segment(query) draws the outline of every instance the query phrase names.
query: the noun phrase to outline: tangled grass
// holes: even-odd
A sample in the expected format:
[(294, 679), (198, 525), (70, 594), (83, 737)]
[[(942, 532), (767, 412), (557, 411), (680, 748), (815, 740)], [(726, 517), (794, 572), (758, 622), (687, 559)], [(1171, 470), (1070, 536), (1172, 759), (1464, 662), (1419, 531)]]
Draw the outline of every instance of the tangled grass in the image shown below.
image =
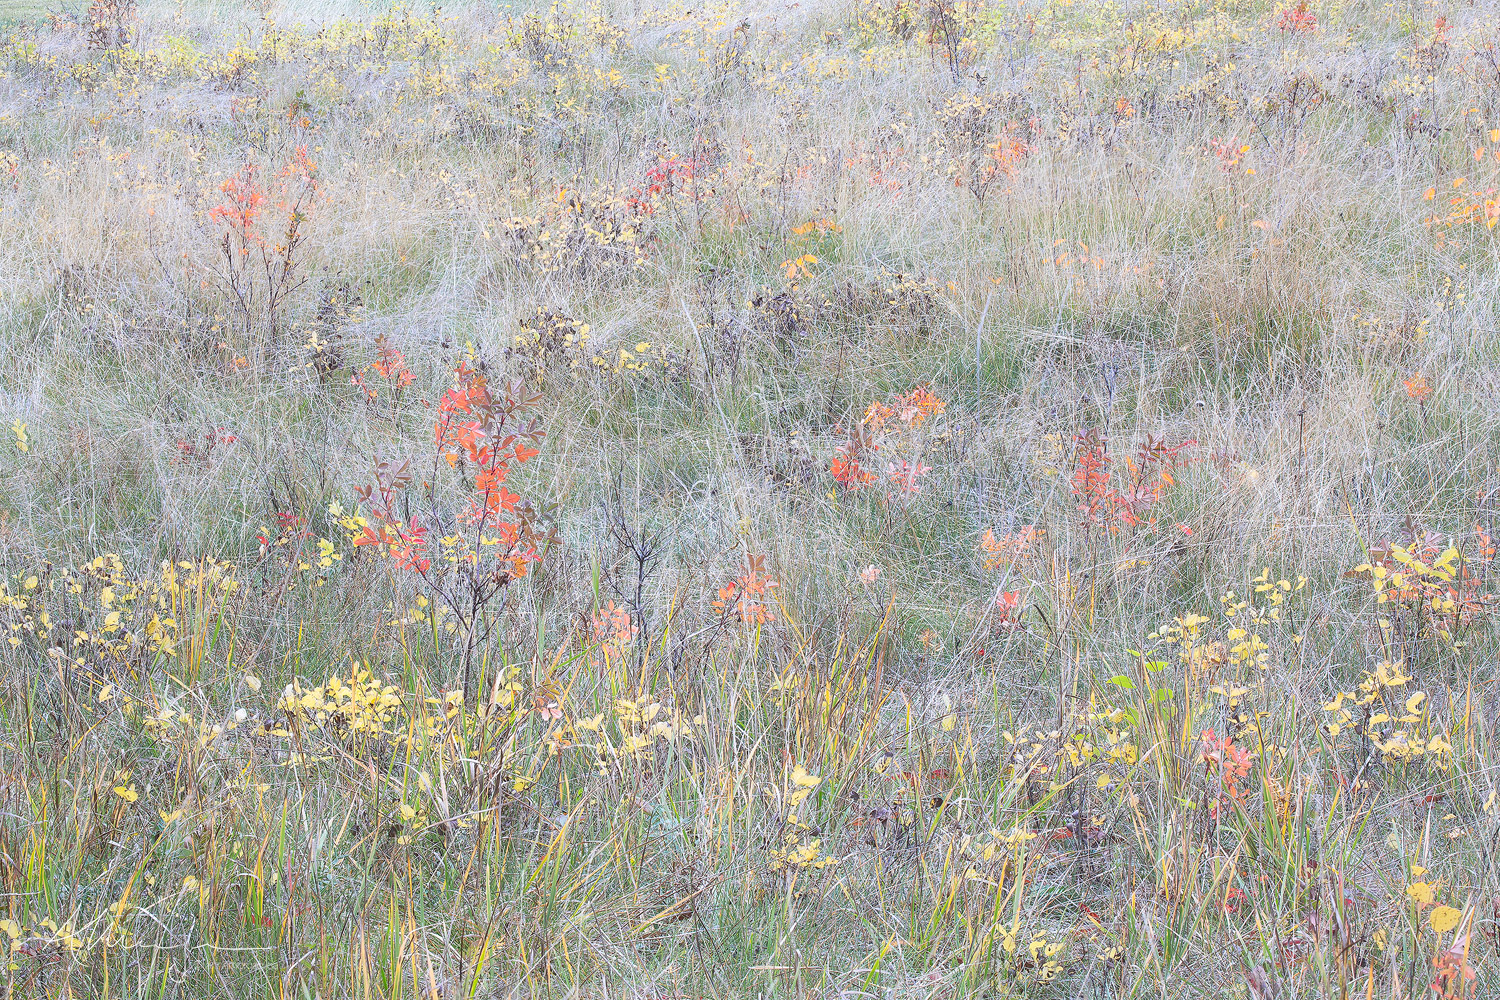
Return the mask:
[(1500, 913), (1495, 527), (1500, 488), (1497, 220), (1500, 216), (1500, 19), (1492, 4), (862, 0), (773, 4), (571, 3), (454, 8), (97, 0), (86, 8), (8, 10), (0, 60), (0, 679), (0, 933), (7, 997), (584, 997), (1492, 997)]

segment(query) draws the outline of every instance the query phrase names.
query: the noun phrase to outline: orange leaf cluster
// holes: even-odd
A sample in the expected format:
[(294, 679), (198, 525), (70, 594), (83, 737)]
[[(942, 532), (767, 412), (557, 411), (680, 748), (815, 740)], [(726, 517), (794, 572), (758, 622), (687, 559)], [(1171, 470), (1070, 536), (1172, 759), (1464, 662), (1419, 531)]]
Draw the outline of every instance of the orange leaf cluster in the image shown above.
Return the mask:
[(1403, 380), (1403, 385), (1408, 396), (1419, 403), (1423, 402), (1432, 395), (1433, 389), (1425, 377), (1420, 373), (1415, 373)]
[(1013, 532), (1008, 532), (997, 538), (992, 529), (987, 529), (980, 543), (984, 570), (989, 571), (1013, 563), (1022, 558), (1046, 532), (1031, 525), (1026, 525)]
[(1001, 630), (1013, 630), (1021, 627), (1021, 617), (1025, 609), (1022, 603), (1022, 594), (1018, 591), (1001, 591), (995, 597), (993, 603), (995, 614), (995, 623)]
[(1277, 18), (1277, 26), (1279, 30), (1296, 34), (1310, 34), (1316, 31), (1318, 26), (1316, 17), (1308, 8), (1307, 0), (1301, 0), (1295, 8), (1284, 9)]
[(1248, 776), (1254, 764), (1254, 755), (1248, 750), (1234, 744), (1230, 737), (1218, 738), (1213, 729), (1205, 729), (1200, 735), (1199, 757), (1211, 773), (1217, 774), (1222, 790), (1209, 812), (1215, 820), (1219, 817), (1221, 805), (1242, 801), (1244, 792), (1239, 783)]
[[(284, 228), (293, 229), (303, 219), (307, 205), (318, 189), (316, 166), (309, 158), (307, 145), (301, 145), (294, 150), (290, 159), (277, 171), (274, 187), (268, 187), (261, 181), (259, 164), (249, 161), (219, 186), (227, 200), (209, 210), (208, 219), (225, 227), (227, 234), (237, 238), (241, 254), (247, 254), (251, 246), (268, 247), (271, 241), (260, 231), (259, 220), (269, 205), (288, 218)], [(279, 254), (285, 247), (275, 247)]]
[(634, 641), (639, 628), (633, 623), (629, 610), (622, 606), (618, 606), (611, 598), (606, 607), (595, 612), (592, 621), (593, 642), (603, 649), (617, 652)]
[(1176, 482), (1172, 472), (1179, 463), (1179, 452), (1196, 444), (1193, 439), (1172, 446), (1148, 436), (1135, 455), (1126, 459), (1123, 489), (1115, 488), (1107, 440), (1092, 430), (1077, 438), (1073, 472), (1070, 483), (1085, 525), (1102, 525), (1115, 532), (1121, 527), (1155, 526), (1156, 518), (1150, 511)]
[(502, 397), (494, 394), (485, 375), (462, 362), (455, 370), (455, 384), (446, 391), (439, 404), (440, 417), (433, 428), (438, 455), (455, 469), (466, 462), (476, 468), (468, 509), (459, 517), (462, 523), (476, 528), (480, 546), (470, 561), (479, 562), (478, 552), (488, 547), (507, 578), (524, 576), (529, 564), (541, 558), (521, 496), (510, 492), (505, 484), (513, 466), (525, 463), (540, 453), (537, 443), (545, 436), (534, 421), (511, 430), (518, 414), (538, 404), (540, 396), (526, 396), (520, 383), (513, 384)]
[(237, 173), (222, 183), (219, 190), (227, 196), (227, 201), (209, 210), (210, 220), (223, 223), (246, 237), (247, 241), (254, 242), (260, 238), (253, 235), (253, 227), (263, 207), (269, 199), (266, 190), (257, 180), (258, 166), (253, 163), (246, 163)]
[[(925, 387), (918, 387), (890, 402), (874, 401), (869, 407), (848, 441), (840, 445), (829, 469), (835, 481), (849, 491), (856, 491), (876, 482), (879, 476), (865, 466), (868, 456), (880, 451), (891, 432), (907, 435), (919, 429), (928, 418), (943, 413), (947, 405)], [(904, 461), (887, 464), (887, 475), (892, 484), (905, 492), (917, 492), (920, 478), (931, 469), (918, 461)]]
[(719, 589), (717, 598), (712, 602), (712, 607), (722, 616), (734, 615), (746, 624), (755, 625), (771, 621), (774, 616), (774, 612), (763, 603), (770, 588), (778, 585), (777, 581), (768, 577), (764, 569), (762, 556), (747, 556), (744, 569), (740, 575)]
[[(1439, 230), (1453, 229), (1482, 223), (1487, 229), (1494, 229), (1500, 222), (1500, 188), (1493, 184), (1486, 186), (1471, 185), (1468, 177), (1459, 177), (1452, 182), (1453, 193), (1448, 200), (1449, 209), (1446, 215), (1432, 215), (1426, 221), (1426, 226)], [(1473, 151), (1473, 159), (1476, 165), (1488, 165), (1492, 168), (1491, 180), (1495, 179), (1493, 168), (1500, 163), (1500, 127), (1488, 131), (1489, 146), (1479, 145)], [(1434, 201), (1437, 196), (1437, 189), (1431, 186), (1424, 193), (1425, 200)]]
[(389, 346), (383, 335), (377, 344), (377, 359), (361, 371), (356, 371), (351, 377), (351, 383), (363, 390), (367, 401), (372, 403), (376, 401), (378, 394), (376, 386), (366, 375), (381, 378), (394, 397), (393, 402), (398, 401), (403, 390), (415, 380), (415, 376), (407, 367), (403, 353)]

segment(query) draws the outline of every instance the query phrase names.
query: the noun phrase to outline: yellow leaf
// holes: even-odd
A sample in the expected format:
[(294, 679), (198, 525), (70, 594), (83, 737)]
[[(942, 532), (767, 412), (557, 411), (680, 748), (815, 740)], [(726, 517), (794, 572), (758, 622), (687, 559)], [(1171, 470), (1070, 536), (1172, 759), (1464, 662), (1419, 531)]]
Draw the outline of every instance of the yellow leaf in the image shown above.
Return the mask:
[(1408, 886), (1406, 892), (1414, 901), (1423, 906), (1430, 905), (1435, 901), (1435, 887), (1429, 882), (1415, 882)]
[(1429, 916), (1429, 922), (1435, 932), (1444, 934), (1456, 927), (1460, 920), (1462, 915), (1458, 909), (1443, 904), (1435, 908)]
[(795, 768), (791, 776), (794, 784), (800, 787), (811, 788), (819, 784), (821, 780), (819, 776), (809, 774), (802, 765), (798, 764)]
[(139, 794), (133, 784), (127, 788), (123, 786), (114, 786), (113, 792), (128, 803), (134, 803), (139, 798)]

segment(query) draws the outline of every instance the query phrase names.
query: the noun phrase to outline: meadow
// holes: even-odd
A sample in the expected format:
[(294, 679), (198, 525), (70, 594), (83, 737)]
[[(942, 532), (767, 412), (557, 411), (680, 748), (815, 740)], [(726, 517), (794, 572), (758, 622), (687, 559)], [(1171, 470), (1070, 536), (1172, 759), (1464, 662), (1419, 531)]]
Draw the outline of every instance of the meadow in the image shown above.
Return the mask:
[(0, 977), (6, 998), (1219, 998), (1471, 998), (1500, 996), (1500, 595), (1494, 532), (1500, 528), (1500, 10), (1489, 0), (799, 0), (584, 0), (530, 5), (72, 0), (0, 5), (0, 875)]

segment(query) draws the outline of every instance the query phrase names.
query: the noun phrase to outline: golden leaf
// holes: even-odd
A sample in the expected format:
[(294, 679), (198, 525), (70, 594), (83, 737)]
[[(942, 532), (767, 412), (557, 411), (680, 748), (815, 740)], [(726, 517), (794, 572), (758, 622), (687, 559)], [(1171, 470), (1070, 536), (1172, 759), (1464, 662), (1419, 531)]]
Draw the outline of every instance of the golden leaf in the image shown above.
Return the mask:
[(1456, 927), (1460, 920), (1462, 915), (1460, 910), (1446, 905), (1438, 905), (1429, 916), (1429, 922), (1433, 929), (1440, 934), (1446, 933)]

